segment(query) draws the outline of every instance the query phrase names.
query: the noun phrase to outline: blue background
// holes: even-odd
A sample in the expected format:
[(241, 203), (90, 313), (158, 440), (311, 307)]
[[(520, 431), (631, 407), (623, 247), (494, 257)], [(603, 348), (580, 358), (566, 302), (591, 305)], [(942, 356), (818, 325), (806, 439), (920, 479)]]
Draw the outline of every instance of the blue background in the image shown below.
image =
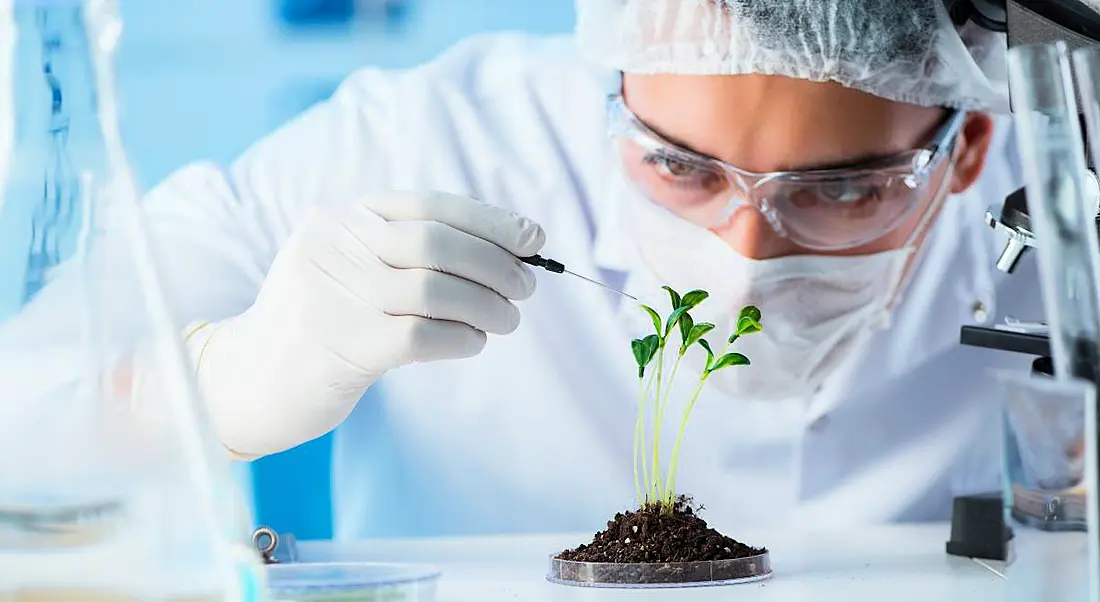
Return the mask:
[[(429, 59), (470, 33), (509, 29), (545, 33), (569, 32), (573, 23), (573, 0), (412, 0), (405, 2), (370, 0), (121, 0), (124, 23), (123, 41), (117, 59), (124, 136), (130, 158), (145, 189), (186, 162), (204, 158), (228, 162), (260, 136), (331, 92), (343, 76), (361, 66), (409, 67)], [(330, 474), (330, 441), (328, 437), (242, 467), (241, 481), (252, 488), (257, 521), (301, 538), (326, 538), (331, 535)]]

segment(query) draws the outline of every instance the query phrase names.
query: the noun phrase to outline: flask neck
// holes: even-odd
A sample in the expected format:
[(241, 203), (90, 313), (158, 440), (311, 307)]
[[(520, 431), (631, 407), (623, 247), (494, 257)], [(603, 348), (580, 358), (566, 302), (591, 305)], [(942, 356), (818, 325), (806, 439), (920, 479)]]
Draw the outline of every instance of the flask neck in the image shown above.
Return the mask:
[(103, 134), (115, 123), (102, 120), (101, 103), (113, 101), (109, 90), (101, 90), (97, 67), (103, 66), (109, 49), (100, 43), (103, 25), (81, 0), (16, 0), (13, 7), (0, 11), (0, 25), (11, 29), (10, 56), (0, 68), (11, 67), (10, 77), (0, 82), (1, 92), (11, 100), (10, 109), (0, 99), (0, 111), (7, 112), (0, 124), (0, 138), (6, 138), (0, 167), (3, 189), (0, 218), (14, 224), (22, 238), (8, 244), (25, 247), (27, 260), (21, 272), (22, 290), (15, 301), (16, 308), (29, 302), (45, 284), (47, 273), (78, 250), (81, 230), (93, 218), (92, 203), (99, 205), (97, 191), (107, 178), (108, 156)]
[(96, 122), (98, 103), (93, 54), (96, 50), (92, 44), (83, 6), (81, 2), (45, 2), (15, 7), (14, 13), (16, 30), (15, 61), (15, 105), (24, 118), (17, 118), (17, 129), (31, 128), (28, 134), (39, 135), (42, 127), (51, 132), (67, 132), (74, 118)]

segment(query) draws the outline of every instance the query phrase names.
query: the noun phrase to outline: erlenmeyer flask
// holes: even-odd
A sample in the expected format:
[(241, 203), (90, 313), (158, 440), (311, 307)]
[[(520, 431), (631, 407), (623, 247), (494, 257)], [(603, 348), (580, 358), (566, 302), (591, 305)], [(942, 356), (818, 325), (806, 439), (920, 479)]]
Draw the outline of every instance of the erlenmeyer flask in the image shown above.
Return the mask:
[(0, 602), (52, 600), (260, 600), (263, 564), (249, 539), (250, 522), (231, 474), (228, 457), (213, 438), (169, 304), (163, 296), (117, 123), (111, 56), (122, 30), (115, 0), (0, 0)]

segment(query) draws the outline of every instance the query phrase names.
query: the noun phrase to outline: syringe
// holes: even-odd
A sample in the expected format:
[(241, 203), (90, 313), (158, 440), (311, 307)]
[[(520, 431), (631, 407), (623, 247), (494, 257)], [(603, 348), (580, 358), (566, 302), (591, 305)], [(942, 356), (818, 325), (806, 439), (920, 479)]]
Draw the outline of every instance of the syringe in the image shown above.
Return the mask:
[(637, 298), (600, 282), (575, 273), (567, 270), (563, 264), (554, 260), (537, 255), (520, 258), (521, 261), (530, 265), (542, 268), (550, 272), (557, 273), (566, 273), (593, 284), (633, 300), (637, 301)]

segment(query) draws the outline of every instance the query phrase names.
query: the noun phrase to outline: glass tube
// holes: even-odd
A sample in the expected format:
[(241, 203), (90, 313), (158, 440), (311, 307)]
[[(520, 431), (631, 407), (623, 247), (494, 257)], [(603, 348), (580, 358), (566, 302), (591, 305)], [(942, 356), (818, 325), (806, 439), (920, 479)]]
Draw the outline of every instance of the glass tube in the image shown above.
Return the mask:
[[(1035, 235), (1042, 293), (1050, 329), (1050, 342), (1055, 381), (1068, 385), (1076, 379), (1095, 388), (1100, 366), (1097, 343), (1100, 332), (1100, 304), (1097, 287), (1100, 283), (1100, 246), (1097, 241), (1095, 197), (1091, 192), (1074, 77), (1065, 43), (1030, 45), (1009, 49), (1008, 67), (1021, 161), (1026, 181), (1028, 210)], [(1066, 548), (1080, 545), (1081, 551), (1097, 549), (1095, 516), (1096, 490), (1091, 488), (1081, 493), (1087, 497), (1085, 514), (1089, 533), (1080, 540), (1069, 534), (1046, 533), (1016, 527), (1021, 536), (1015, 543), (1023, 558), (1031, 557), (1032, 562), (1017, 563), (1016, 577), (1029, 566), (1040, 567), (1043, 573), (1058, 574), (1081, 561), (1084, 568), (1095, 565), (1081, 553), (1063, 554)], [(1095, 440), (1095, 425), (1085, 424), (1083, 430), (1085, 454), (1084, 482), (1095, 481)], [(1080, 570), (1073, 577), (1054, 580), (1083, 595), (1092, 585), (1094, 571)], [(1087, 416), (1095, 416), (1089, 402), (1074, 402), (1075, 409)], [(1017, 584), (1035, 580), (1016, 578)], [(1010, 589), (1014, 574), (1009, 573)]]
[(1097, 286), (1100, 281), (1100, 253), (1091, 196), (1088, 192), (1088, 174), (1071, 67), (1065, 44), (1016, 46), (1009, 51), (1008, 64), (1019, 149), (1027, 184), (1028, 209), (1037, 241), (1037, 250), (1044, 303), (1047, 310), (1055, 378), (1079, 377), (1095, 382), (1098, 373), (1097, 340), (1100, 335), (1100, 305), (1097, 298)]
[[(1073, 61), (1079, 86), (1085, 123), (1093, 165), (1100, 166), (1100, 47), (1085, 47), (1074, 52)], [(1090, 602), (1100, 602), (1100, 496), (1092, 495), (1087, 510), (1087, 521), (1090, 534), (1089, 543), (1090, 574), (1089, 595)], [(1086, 437), (1089, 461), (1086, 466), (1085, 489), (1091, 492), (1100, 492), (1100, 462), (1097, 461), (1100, 450), (1097, 439), (1098, 433), (1095, 407), (1091, 407), (1087, 417)]]

